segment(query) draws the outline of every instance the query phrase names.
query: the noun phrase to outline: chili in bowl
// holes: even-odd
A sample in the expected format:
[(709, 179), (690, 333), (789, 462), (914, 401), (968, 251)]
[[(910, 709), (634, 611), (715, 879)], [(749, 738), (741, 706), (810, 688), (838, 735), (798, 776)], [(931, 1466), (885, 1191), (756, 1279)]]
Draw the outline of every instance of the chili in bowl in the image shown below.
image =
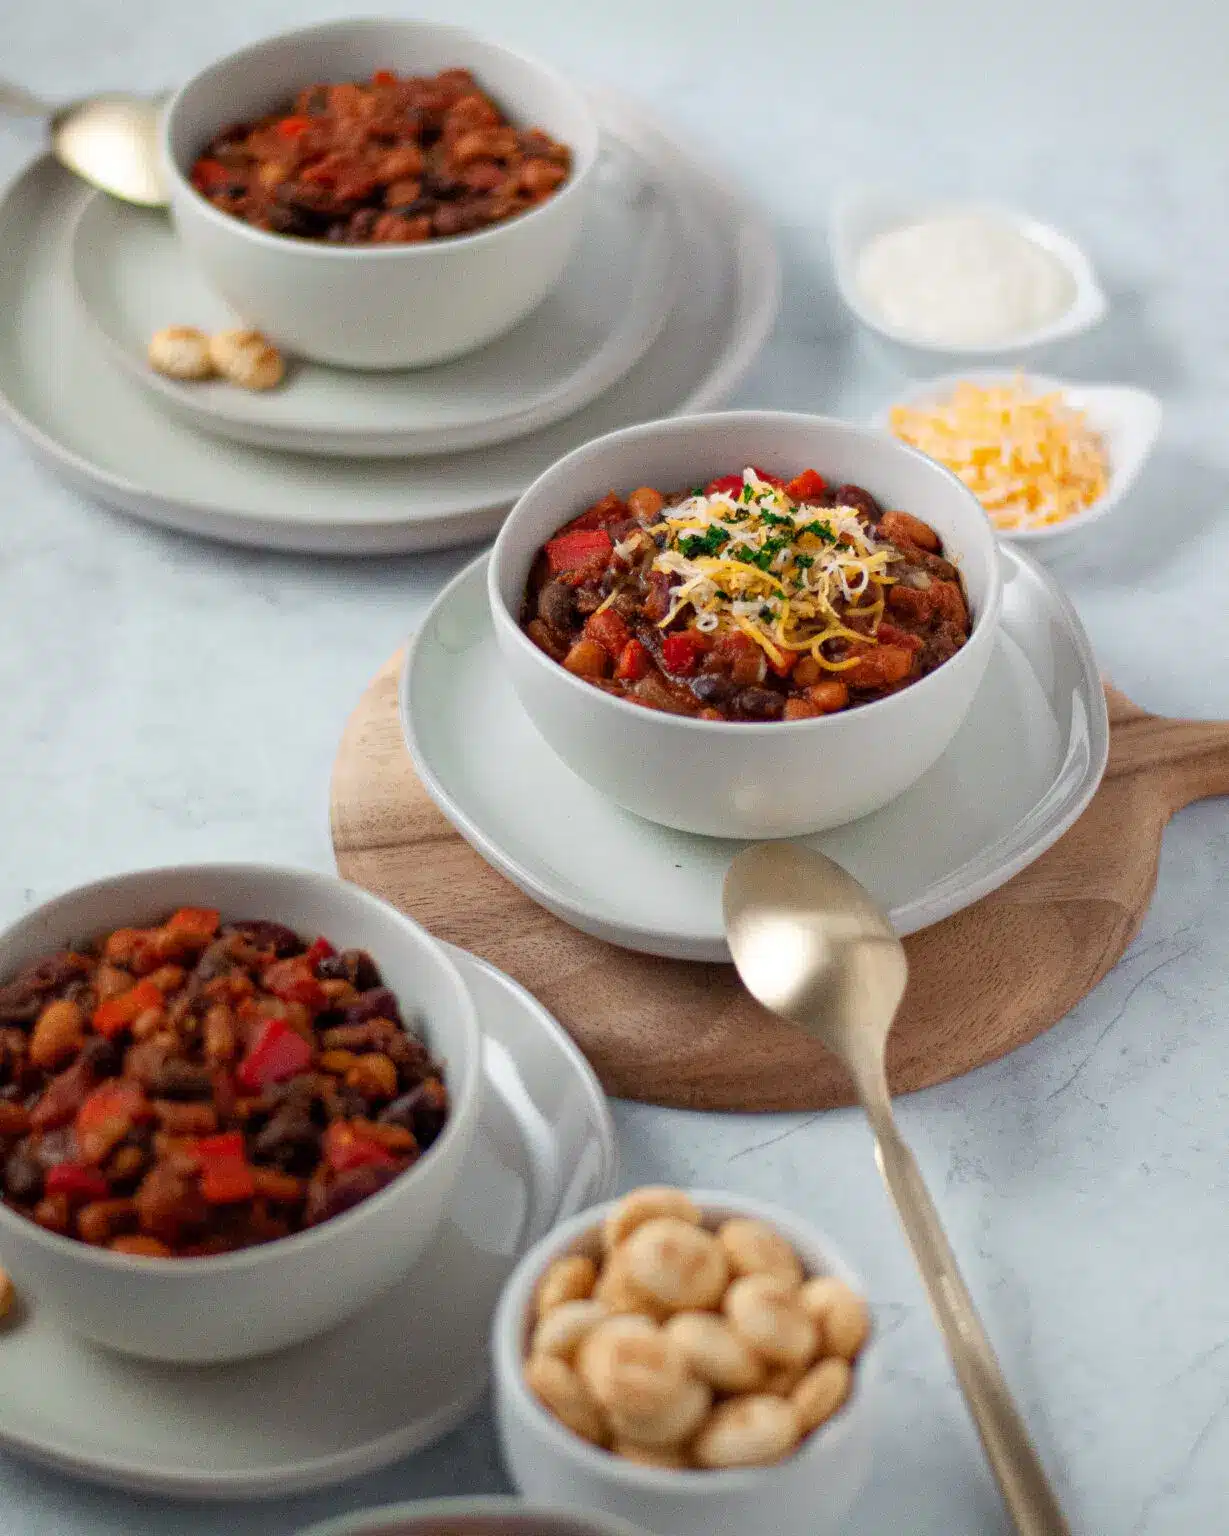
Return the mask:
[(197, 74), (173, 97), (165, 115), (163, 140), (172, 215), (186, 253), (240, 316), (286, 350), (323, 363), (363, 369), (415, 368), (457, 357), (491, 342), (531, 312), (555, 287), (575, 246), (599, 148), (596, 117), (581, 91), (564, 75), (460, 27), (392, 18), (342, 21), (290, 31), (232, 54)]
[(954, 475), (883, 433), (820, 417), (749, 411), (667, 420), (610, 434), (573, 452), (541, 476), (513, 508), (491, 552), (488, 585), (498, 646), (515, 690), (543, 738), (580, 777), (630, 811), (680, 830), (734, 838), (796, 835), (836, 826), (879, 808), (908, 788), (946, 748), (972, 703), (993, 647), (1002, 593), (994, 537), (981, 506)]
[(407, 1273), (432, 1242), (465, 1156), (479, 1102), (477, 1024), (464, 983), (439, 945), (394, 909), (346, 883), (305, 872), (247, 866), (204, 866), (127, 875), (79, 890), (39, 908), (0, 937), (0, 1259), (29, 1297), (56, 1310), (71, 1329), (125, 1352), (185, 1362), (236, 1359), (298, 1341), (347, 1317)]

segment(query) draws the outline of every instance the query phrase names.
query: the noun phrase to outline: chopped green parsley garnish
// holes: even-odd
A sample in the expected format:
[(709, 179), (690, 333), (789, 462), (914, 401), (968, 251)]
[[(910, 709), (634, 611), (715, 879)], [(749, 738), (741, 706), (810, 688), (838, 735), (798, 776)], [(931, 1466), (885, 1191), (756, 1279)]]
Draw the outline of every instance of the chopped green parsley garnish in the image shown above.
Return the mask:
[(814, 520), (797, 529), (799, 533), (811, 533), (826, 543), (833, 544), (837, 542), (837, 536), (828, 524), (819, 520)]
[(730, 535), (719, 526), (714, 524), (708, 527), (702, 535), (691, 534), (679, 539), (678, 548), (687, 559), (694, 559), (704, 555), (715, 556), (729, 541)]

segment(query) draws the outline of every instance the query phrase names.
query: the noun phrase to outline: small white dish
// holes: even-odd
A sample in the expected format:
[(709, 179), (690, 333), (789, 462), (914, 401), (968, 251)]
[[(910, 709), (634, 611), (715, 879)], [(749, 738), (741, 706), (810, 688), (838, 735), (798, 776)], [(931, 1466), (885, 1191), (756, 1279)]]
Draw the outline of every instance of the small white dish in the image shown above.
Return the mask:
[[(319, 362), (357, 368), (396, 369), (442, 363), (487, 344), (528, 315), (556, 285), (576, 243), (592, 185), (600, 135), (591, 103), (567, 75), (458, 26), (398, 18), (343, 19), (281, 33), (221, 58), (188, 80), (170, 100), (163, 115), (162, 155), (174, 225), (186, 255), (237, 311), (288, 350)], [(376, 70), (429, 75), (457, 66), (468, 69), (518, 127), (539, 127), (571, 151), (571, 173), (554, 194), (518, 216), (467, 235), (412, 244), (338, 245), (265, 232), (216, 208), (189, 181), (193, 162), (221, 129), (283, 109), (310, 83), (369, 79)]]
[(600, 1084), (566, 1033), (525, 990), (483, 961), (445, 945), (473, 995), (483, 1030), (485, 1092), (479, 1122), (441, 1234), (429, 1254), (396, 1289), (335, 1331), (277, 1355), (233, 1365), (202, 1368), (157, 1365), (98, 1350), (65, 1331), (35, 1295), (21, 1298), (22, 1315), (0, 1333), (0, 1447), (53, 1469), (141, 1492), (210, 1499), (274, 1496), (329, 1485), (392, 1462), (438, 1439), (469, 1415), (486, 1390), (489, 1323), (501, 1289), (519, 1256), (557, 1222), (610, 1195), (617, 1174), (614, 1132)]
[(299, 1532), (297, 1536), (648, 1536), (645, 1532), (594, 1510), (560, 1510), (511, 1498), (486, 1497), (434, 1499), (386, 1506), (350, 1513)]
[(356, 371), (290, 359), (286, 380), (274, 390), (253, 393), (222, 381), (186, 383), (157, 374), (146, 359), (150, 335), (165, 325), (185, 323), (213, 332), (241, 323), (189, 262), (165, 216), (97, 194), (85, 203), (72, 235), (72, 274), (84, 309), (118, 363), (186, 424), (236, 441), (311, 454), (380, 457), (457, 452), (502, 443), (541, 429), (590, 403), (629, 371), (651, 346), (666, 321), (678, 278), (674, 221), (664, 183), (610, 141), (600, 164), (600, 192), (591, 201), (580, 242), (557, 288), (528, 318), (495, 342), (451, 363), (406, 372)]
[(150, 926), (183, 905), (219, 909), (225, 919), (260, 917), (282, 922), (307, 939), (324, 934), (339, 948), (367, 949), (409, 1019), (420, 1017), (423, 1038), (443, 1067), (450, 1100), (448, 1120), (439, 1137), (416, 1164), (347, 1212), (275, 1241), (209, 1257), (164, 1259), (122, 1254), (52, 1233), (0, 1202), (0, 1261), (20, 1288), (90, 1341), (154, 1360), (202, 1364), (238, 1360), (306, 1341), (341, 1322), (404, 1278), (432, 1246), (450, 1208), (479, 1113), (482, 1090), (481, 1039), (472, 1000), (442, 944), (395, 907), (353, 884), (316, 871), (255, 864), (202, 864), (128, 872), (81, 886), (37, 906), (0, 933), (0, 978), (7, 981), (48, 954), (118, 928)]
[[(485, 554), (459, 574), (440, 595), (409, 646), (400, 686), (402, 730), (418, 776), (444, 814), (486, 860), (534, 900), (583, 932), (630, 949), (686, 960), (727, 962), (720, 891), (728, 862), (743, 844), (669, 830), (622, 810), (568, 769), (535, 731), (501, 665), (487, 595)], [(1109, 742), (1107, 709), (1093, 653), (1074, 609), (1050, 574), (1013, 549), (1002, 547), (1003, 605), (998, 637), (984, 679), (963, 725), (942, 757), (910, 790), (881, 811), (836, 831), (801, 840), (839, 860), (888, 908), (897, 932), (906, 935), (959, 911), (1001, 885), (1047, 849), (1087, 806), (1103, 774)]]
[[(582, 1213), (551, 1233), (520, 1261), (502, 1296), (492, 1329), (492, 1354), (497, 1426), (504, 1458), (519, 1490), (529, 1499), (546, 1504), (603, 1509), (665, 1536), (711, 1536), (715, 1533), (771, 1532), (775, 1536), (808, 1536), (837, 1531), (868, 1475), (876, 1427), (883, 1415), (878, 1341), (874, 1331), (858, 1358), (849, 1401), (831, 1420), (805, 1439), (790, 1457), (767, 1468), (679, 1471), (643, 1466), (596, 1448), (569, 1431), (536, 1400), (525, 1383), (523, 1367), (537, 1283), (552, 1260), (576, 1253), (598, 1257), (601, 1225), (611, 1203)], [(822, 1233), (787, 1209), (747, 1196), (691, 1189), (708, 1226), (735, 1216), (764, 1221), (782, 1233), (798, 1254), (808, 1275), (835, 1275), (864, 1296), (867, 1288)]]
[[(1055, 229), (1013, 208), (975, 200), (931, 199), (880, 188), (850, 186), (835, 197), (829, 217), (829, 249), (840, 297), (856, 319), (900, 360), (911, 366), (934, 366), (936, 359), (975, 360), (1022, 357), (1091, 329), (1104, 317), (1108, 302), (1088, 256), (1074, 240)], [(870, 240), (889, 230), (927, 218), (955, 212), (987, 214), (1011, 222), (1021, 233), (1059, 259), (1074, 281), (1074, 296), (1070, 307), (1053, 322), (1005, 342), (976, 345), (942, 344), (904, 332), (879, 315), (858, 288), (857, 259)]]
[[(728, 839), (797, 836), (828, 830), (879, 810), (908, 789), (943, 753), (967, 713), (993, 650), (1002, 593), (994, 535), (976, 497), (950, 472), (886, 434), (825, 416), (742, 410), (666, 419), (624, 429), (582, 445), (539, 477), (511, 510), (490, 553), (489, 597), (503, 668), (537, 730), (570, 768), (619, 805), (673, 829)], [(667, 494), (750, 464), (763, 464), (788, 477), (811, 466), (833, 484), (862, 486), (884, 506), (908, 510), (940, 535), (946, 555), (961, 571), (972, 620), (967, 642), (940, 667), (886, 697), (820, 718), (762, 723), (702, 720), (642, 707), (574, 676), (529, 639), (518, 622), (531, 568), (547, 539), (613, 488), (652, 486)]]
[(1126, 499), (1153, 451), (1160, 432), (1163, 411), (1160, 399), (1146, 390), (1126, 385), (1096, 385), (1065, 381), (1040, 374), (1004, 369), (955, 373), (905, 386), (871, 419), (874, 426), (887, 430), (893, 405), (929, 406), (948, 398), (961, 382), (984, 386), (1009, 385), (1020, 380), (1033, 393), (1060, 392), (1073, 408), (1086, 413), (1089, 426), (1102, 437), (1108, 458), (1110, 482), (1106, 493), (1088, 508), (1060, 523), (1033, 529), (995, 529), (1000, 540), (1025, 547), (1040, 557), (1071, 548), (1091, 526), (1103, 520)]
[[(36, 160), (0, 197), (0, 411), (68, 485), (126, 513), (188, 533), (261, 547), (331, 555), (404, 555), (492, 537), (511, 503), (541, 471), (580, 442), (631, 422), (716, 407), (733, 391), (750, 368), (772, 328), (780, 304), (779, 261), (761, 213), (742, 194), (673, 142), (641, 103), (605, 90), (592, 97), (603, 129), (652, 181), (664, 180), (677, 221), (680, 269), (686, 276), (658, 339), (630, 372), (595, 401), (562, 422), (508, 444), (449, 456), (382, 461), (312, 457), (232, 444), (179, 423), (119, 368), (80, 310), (70, 270), (70, 234), (90, 190), (47, 155)], [(31, 345), (30, 337), (55, 337), (55, 345)], [(597, 176), (593, 196), (603, 196), (603, 176)]]

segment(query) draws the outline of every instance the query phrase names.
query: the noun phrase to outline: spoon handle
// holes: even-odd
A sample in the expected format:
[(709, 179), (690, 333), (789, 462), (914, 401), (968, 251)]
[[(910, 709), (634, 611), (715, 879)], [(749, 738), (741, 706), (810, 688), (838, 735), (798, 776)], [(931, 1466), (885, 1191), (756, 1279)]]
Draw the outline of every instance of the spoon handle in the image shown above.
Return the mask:
[(1021, 1536), (1070, 1536), (1070, 1529), (1014, 1402), (993, 1349), (978, 1316), (914, 1156), (897, 1129), (890, 1110), (866, 1104), (875, 1130), (877, 1161), (911, 1245), (959, 1381), (1008, 1510)]
[(0, 112), (6, 115), (50, 118), (55, 110), (52, 105), (13, 83), (0, 80)]

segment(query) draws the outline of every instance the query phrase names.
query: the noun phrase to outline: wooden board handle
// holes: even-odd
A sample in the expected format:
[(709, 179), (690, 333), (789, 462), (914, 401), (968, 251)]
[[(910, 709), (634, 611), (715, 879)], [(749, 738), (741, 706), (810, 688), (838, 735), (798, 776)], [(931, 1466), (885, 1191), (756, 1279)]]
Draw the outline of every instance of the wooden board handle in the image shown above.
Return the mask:
[(1229, 722), (1179, 720), (1149, 715), (1111, 685), (1105, 685), (1112, 731), (1108, 778), (1144, 774), (1165, 787), (1170, 813), (1200, 799), (1229, 794)]

